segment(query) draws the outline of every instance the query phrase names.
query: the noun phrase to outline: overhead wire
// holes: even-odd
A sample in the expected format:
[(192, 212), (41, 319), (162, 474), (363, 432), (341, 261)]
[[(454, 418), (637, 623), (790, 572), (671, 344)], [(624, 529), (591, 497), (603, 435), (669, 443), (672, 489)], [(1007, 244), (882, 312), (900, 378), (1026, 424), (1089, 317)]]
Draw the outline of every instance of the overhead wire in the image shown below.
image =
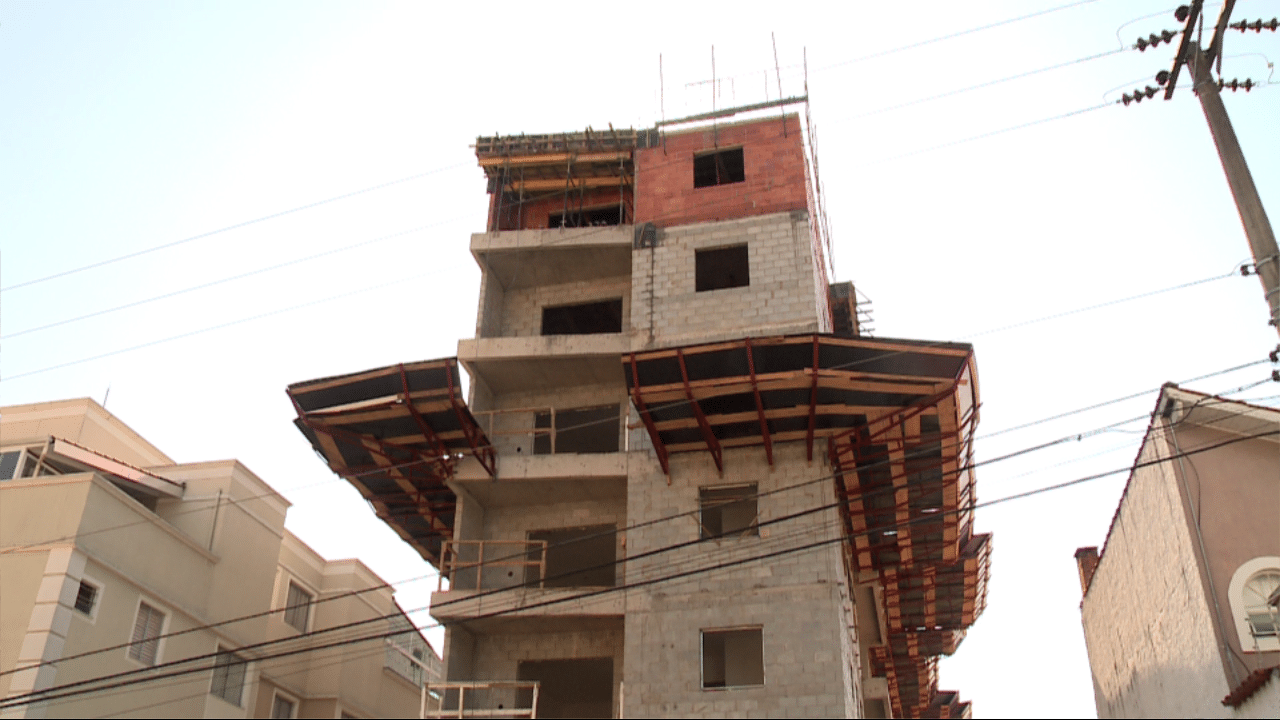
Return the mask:
[(283, 262), (199, 284), (188, 286), (166, 293), (138, 300), (10, 333), (6, 335), (0, 335), (0, 340), (6, 340), (119, 311), (148, 304), (273, 271), (352, 250), (361, 248), (455, 222), (465, 218), (459, 217), (453, 219), (424, 225), (301, 257), (293, 258)]
[(0, 288), (0, 292), (5, 292), (76, 274), (88, 270), (106, 266), (119, 262), (253, 225), (376, 191), (443, 172), (469, 166), (469, 162), (437, 168), (310, 203), (202, 233), (109, 258), (37, 278), (19, 282)]
[[(1091, 481), (1184, 457), (1188, 457), (1242, 442), (1280, 434), (1280, 429), (1270, 429), (1262, 432), (1239, 436), (1145, 461), (1138, 461), (1129, 466), (1084, 476), (1067, 481), (1008, 495), (988, 501), (971, 503), (968, 507), (851, 534), (843, 533), (799, 546), (724, 561), (716, 564), (588, 591), (570, 596), (553, 598), (469, 617), (468, 621), (491, 618), (630, 590), (816, 549), (834, 544), (847, 542), (854, 537), (936, 521), (941, 515), (962, 513), (1073, 487)], [(144, 683), (208, 671), (212, 665), (172, 670), (145, 677), (136, 676), (197, 662), (214, 661), (221, 653), (214, 652), (159, 664), (152, 667), (126, 671), (45, 689), (0, 700), (0, 708), (94, 693), (100, 690)], [(285, 657), (405, 634), (405, 630), (399, 629), (391, 632), (383, 632), (311, 646), (275, 651), (254, 659), (258, 661)], [(282, 640), (265, 641), (236, 648), (237, 653), (299, 639), (306, 635)], [(387, 619), (383, 617), (349, 624), (345, 627)], [(101, 682), (112, 682), (104, 687), (83, 687)]]
[[(623, 565), (657, 555), (700, 544), (707, 540), (732, 536), (736, 533), (723, 533), (713, 538), (701, 537), (697, 539), (665, 546), (619, 559), (590, 568), (570, 571), (539, 579), (536, 584), (582, 572)], [(1066, 441), (1093, 435), (1112, 427), (1135, 421), (1127, 419), (1087, 431), (1065, 436), (1058, 441), (1020, 450), (999, 457), (966, 464), (947, 474), (959, 475), (981, 466), (992, 464)], [(704, 506), (688, 511), (636, 523), (592, 536), (554, 543), (550, 547), (578, 542), (595, 537), (624, 533), (699, 514), (710, 508)], [(247, 620), (284, 612), (288, 608), (278, 608), (210, 624), (201, 624), (190, 628), (161, 635), (157, 639), (174, 637), (200, 631), (204, 631)], [(814, 478), (749, 495), (755, 500), (827, 482), (837, 477), (837, 474), (824, 474)], [(839, 507), (840, 503), (836, 502), (769, 519), (753, 526), (757, 529), (791, 521), (810, 515)], [(9, 671), (0, 672), (0, 677), (34, 667), (57, 664), (128, 647), (132, 642), (127, 642)], [(481, 598), (510, 591), (511, 586), (483, 591), (463, 599), (437, 604), (437, 609), (459, 602), (471, 602)], [(382, 585), (348, 592), (324, 600), (335, 600), (387, 588), (393, 584), (386, 583)], [(884, 460), (859, 465), (858, 470), (863, 471), (889, 465), (892, 461)], [(895, 491), (896, 487), (865, 492), (864, 498)], [(1207, 396), (1196, 403), (1197, 407), (1202, 402), (1235, 402), (1214, 396)], [(349, 624), (317, 631), (311, 635), (340, 631), (353, 625)], [(498, 562), (507, 559), (523, 559), (526, 553), (518, 552), (507, 558), (494, 558), (490, 562)], [(356, 625), (397, 617), (393, 614), (356, 623)], [(1248, 389), (1270, 380), (1263, 380), (1236, 390)], [(743, 498), (734, 498), (718, 505), (729, 505)], [(535, 581), (528, 581), (514, 587), (531, 586)], [(908, 454), (908, 458), (927, 451), (923, 450)], [(429, 578), (434, 575), (426, 575), (406, 582)], [(282, 642), (299, 638), (285, 638)], [(1116, 474), (1120, 469), (1108, 474)], [(318, 600), (310, 604), (320, 604)]]
[(880, 51), (817, 68), (816, 72), (863, 62), (944, 41), (1031, 19), (1094, 2), (1096, 0), (1082, 0), (1072, 3), (1058, 6), (960, 31)]

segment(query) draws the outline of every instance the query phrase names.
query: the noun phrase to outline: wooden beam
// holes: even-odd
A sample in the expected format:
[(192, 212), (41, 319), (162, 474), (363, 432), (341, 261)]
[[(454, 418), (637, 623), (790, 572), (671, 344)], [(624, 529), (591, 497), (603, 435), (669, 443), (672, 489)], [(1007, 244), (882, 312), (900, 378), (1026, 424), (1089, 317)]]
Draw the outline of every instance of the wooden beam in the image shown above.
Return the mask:
[(560, 166), (572, 160), (575, 164), (590, 163), (610, 163), (622, 160), (628, 160), (632, 158), (632, 153), (628, 151), (619, 151), (615, 152), (555, 153), (489, 157), (479, 159), (479, 166), (484, 168), (508, 165), (513, 167), (546, 164)]
[[(507, 189), (514, 192), (523, 190), (528, 192), (606, 187), (610, 188), (619, 186), (619, 177), (596, 177), (572, 178), (568, 180), (557, 179), (513, 181), (507, 185)], [(625, 186), (632, 183), (628, 180), (624, 179)]]

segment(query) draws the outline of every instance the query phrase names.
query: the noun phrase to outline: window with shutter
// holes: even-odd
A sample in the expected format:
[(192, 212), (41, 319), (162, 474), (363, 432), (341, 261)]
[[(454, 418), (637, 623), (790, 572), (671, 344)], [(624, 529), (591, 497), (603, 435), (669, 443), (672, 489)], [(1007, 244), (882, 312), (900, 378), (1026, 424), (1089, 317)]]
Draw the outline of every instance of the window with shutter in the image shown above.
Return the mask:
[(144, 602), (140, 602), (131, 641), (128, 652), (128, 657), (148, 666), (152, 666), (156, 664), (158, 657), (158, 648), (163, 625), (164, 617), (163, 613)]
[(220, 647), (214, 666), (210, 693), (236, 706), (240, 706), (247, 669), (247, 662), (239, 656)]
[(302, 632), (307, 632), (310, 605), (313, 600), (313, 596), (291, 581), (288, 590), (284, 619), (287, 624)]

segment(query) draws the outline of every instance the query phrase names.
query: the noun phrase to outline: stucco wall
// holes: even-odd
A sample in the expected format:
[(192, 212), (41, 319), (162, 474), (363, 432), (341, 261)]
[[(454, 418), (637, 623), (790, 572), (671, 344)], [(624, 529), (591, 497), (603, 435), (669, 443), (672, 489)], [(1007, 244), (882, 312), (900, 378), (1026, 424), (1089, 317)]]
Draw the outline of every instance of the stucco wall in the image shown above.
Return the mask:
[[(1198, 574), (1191, 536), (1170, 462), (1135, 469), (1082, 607), (1083, 627), (1095, 684), (1095, 699), (1099, 717), (1231, 717), (1233, 712), (1220, 701), (1230, 691), (1218, 647), (1209, 602)], [(1159, 430), (1144, 446), (1138, 462), (1171, 454)]]

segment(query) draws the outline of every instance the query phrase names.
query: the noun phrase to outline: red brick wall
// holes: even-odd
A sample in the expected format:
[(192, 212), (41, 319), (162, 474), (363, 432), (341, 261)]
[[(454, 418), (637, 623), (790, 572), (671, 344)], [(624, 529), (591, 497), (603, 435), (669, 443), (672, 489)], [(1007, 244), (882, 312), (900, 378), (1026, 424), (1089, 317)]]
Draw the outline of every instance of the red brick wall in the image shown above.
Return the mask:
[[(563, 212), (565, 205), (565, 196), (564, 192), (538, 191), (529, 194), (539, 199), (526, 200), (521, 211), (517, 202), (509, 198), (503, 200), (499, 230), (532, 229), (548, 229), (550, 215)], [(582, 208), (590, 208), (605, 205), (616, 205), (619, 201), (620, 191), (616, 188), (597, 188), (587, 190), (581, 199)], [(569, 208), (574, 211), (579, 205), (579, 194), (575, 191), (569, 196)], [(490, 218), (492, 218), (496, 202), (496, 194), (490, 196)]]
[[(720, 125), (717, 134), (710, 128), (667, 136), (665, 145), (636, 151), (636, 223), (653, 222), (661, 227), (738, 218), (807, 208), (804, 153), (799, 118), (789, 114), (785, 138), (781, 118), (764, 119), (736, 125)], [(693, 184), (693, 157), (697, 153), (717, 148), (743, 147), (745, 182), (694, 189)]]

